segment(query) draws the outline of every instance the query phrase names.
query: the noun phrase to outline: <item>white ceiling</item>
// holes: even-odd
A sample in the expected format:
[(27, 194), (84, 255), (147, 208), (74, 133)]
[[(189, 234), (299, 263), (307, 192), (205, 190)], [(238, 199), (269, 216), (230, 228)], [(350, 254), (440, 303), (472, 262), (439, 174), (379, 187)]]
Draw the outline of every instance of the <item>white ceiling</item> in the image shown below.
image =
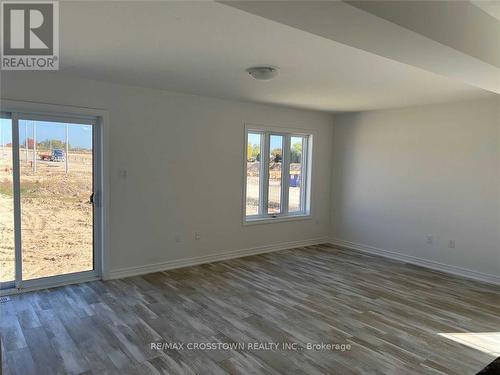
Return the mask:
[(500, 21), (500, 1), (496, 0), (472, 0), (471, 3), (478, 7), (488, 14)]
[[(60, 2), (61, 71), (95, 79), (175, 91), (329, 111), (348, 111), (397, 107), (480, 97), (493, 94), (441, 76), (293, 28), (219, 3), (209, 2)], [(281, 66), (280, 76), (269, 82), (254, 81), (245, 72), (246, 67), (264, 64)]]
[(460, 1), (427, 1), (423, 0), (409, 1), (402, 0), (398, 1), (375, 0), (337, 1), (295, 0), (291, 1), (273, 0), (260, 1), (230, 0), (224, 4), (267, 19), (346, 45), (368, 52), (479, 88), (500, 94), (500, 22), (468, 2)]

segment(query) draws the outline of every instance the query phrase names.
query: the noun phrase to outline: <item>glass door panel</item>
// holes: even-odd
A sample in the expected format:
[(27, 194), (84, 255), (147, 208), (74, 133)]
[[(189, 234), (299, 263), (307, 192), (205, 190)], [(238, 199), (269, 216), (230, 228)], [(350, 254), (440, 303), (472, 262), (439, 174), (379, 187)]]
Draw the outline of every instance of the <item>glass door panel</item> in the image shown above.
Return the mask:
[(21, 233), (22, 279), (27, 280), (94, 270), (93, 250), (93, 206), (91, 202), (93, 189), (93, 127), (87, 124), (67, 123), (19, 119), (20, 196), (21, 210)]
[(0, 118), (0, 288), (15, 280), (15, 257), (14, 220), (13, 176), (12, 141), (12, 119)]

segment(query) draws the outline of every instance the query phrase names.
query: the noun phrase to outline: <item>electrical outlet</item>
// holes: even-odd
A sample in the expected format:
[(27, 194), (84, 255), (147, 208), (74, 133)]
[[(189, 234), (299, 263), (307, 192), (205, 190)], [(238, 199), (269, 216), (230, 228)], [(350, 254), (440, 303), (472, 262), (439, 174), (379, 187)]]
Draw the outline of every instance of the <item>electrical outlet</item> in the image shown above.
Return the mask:
[(450, 248), (454, 249), (456, 245), (455, 240), (449, 240), (449, 248)]
[(182, 242), (182, 238), (180, 234), (175, 234), (175, 241), (176, 243), (180, 243)]
[(199, 240), (201, 239), (201, 234), (199, 232), (195, 232), (194, 235), (194, 239), (198, 241)]
[(433, 244), (433, 237), (432, 235), (428, 235), (426, 239), (426, 243), (429, 244)]

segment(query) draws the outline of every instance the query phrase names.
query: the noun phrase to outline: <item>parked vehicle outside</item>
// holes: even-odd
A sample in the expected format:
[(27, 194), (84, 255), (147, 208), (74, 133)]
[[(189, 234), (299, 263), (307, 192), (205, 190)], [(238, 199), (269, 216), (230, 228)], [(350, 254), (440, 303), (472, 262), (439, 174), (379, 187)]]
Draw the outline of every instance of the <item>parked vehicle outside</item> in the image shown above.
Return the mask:
[(65, 161), (65, 157), (66, 157), (64, 150), (60, 149), (55, 149), (51, 151), (53, 152), (48, 152), (39, 154), (40, 160), (47, 161), (52, 161), (61, 162)]
[(54, 149), (52, 152), (52, 156), (51, 160), (54, 161), (61, 161), (59, 162), (65, 161), (65, 156), (66, 158), (65, 152), (61, 149)]

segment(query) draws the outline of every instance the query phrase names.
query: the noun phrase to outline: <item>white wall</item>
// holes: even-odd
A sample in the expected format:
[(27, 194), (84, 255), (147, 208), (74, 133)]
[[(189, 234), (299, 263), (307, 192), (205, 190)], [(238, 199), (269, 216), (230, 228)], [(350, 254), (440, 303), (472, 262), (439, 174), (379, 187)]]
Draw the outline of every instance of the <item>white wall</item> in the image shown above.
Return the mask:
[[(109, 111), (109, 153), (110, 195), (109, 262), (111, 271), (151, 264), (281, 243), (328, 237), (330, 225), (330, 206), (332, 118), (326, 114), (261, 105), (119, 85), (70, 77), (59, 73), (2, 72), (0, 85), (2, 98), (105, 109)], [(312, 220), (249, 226), (242, 226), (242, 179), (244, 122), (311, 129), (317, 131), (314, 147), (315, 156), (313, 170), (312, 197)], [(127, 169), (128, 177), (122, 180), (119, 176), (119, 169)], [(175, 233), (182, 235), (182, 243), (175, 243)], [(201, 233), (200, 241), (193, 240), (195, 230)]]
[[(332, 198), (332, 237), (360, 245), (368, 245), (376, 248), (500, 277), (500, 107), (500, 97), (485, 100), (339, 115), (334, 117), (334, 146)], [(456, 249), (448, 248), (449, 239), (456, 240)], [(426, 244), (428, 234), (434, 237), (434, 244)]]
[[(109, 142), (110, 205), (109, 250), (110, 271), (115, 272), (129, 268), (281, 243), (331, 237), (492, 275), (500, 275), (500, 99), (496, 99), (339, 115), (333, 118), (325, 114), (126, 86), (71, 77), (58, 73), (2, 72), (0, 86), (1, 98), (107, 109), (110, 117)], [(241, 195), (243, 151), (243, 131), (245, 122), (312, 129), (316, 131), (312, 198), (313, 220), (246, 226), (241, 223)], [(129, 177), (120, 180), (118, 169), (126, 169)], [(456, 249), (447, 248), (449, 239), (456, 240)], [(201, 241), (194, 241), (194, 231), (201, 232)], [(182, 243), (175, 243), (175, 233), (182, 235)], [(428, 235), (435, 237), (432, 245), (425, 243)]]

